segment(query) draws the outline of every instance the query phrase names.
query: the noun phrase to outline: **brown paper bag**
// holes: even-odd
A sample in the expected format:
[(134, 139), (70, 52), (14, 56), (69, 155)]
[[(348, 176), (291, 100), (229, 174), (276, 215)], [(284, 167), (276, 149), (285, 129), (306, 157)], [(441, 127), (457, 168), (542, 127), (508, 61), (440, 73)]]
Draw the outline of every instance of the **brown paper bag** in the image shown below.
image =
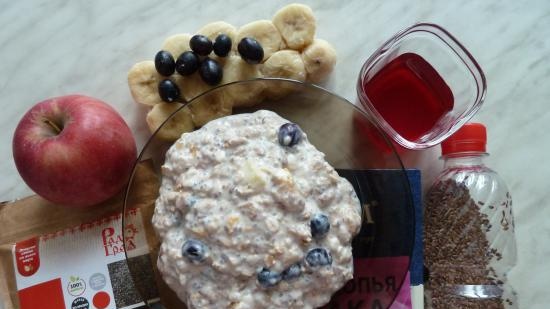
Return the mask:
[[(38, 196), (32, 196), (10, 203), (0, 204), (0, 298), (4, 301), (5, 309), (14, 309), (19, 308), (12, 251), (14, 244), (19, 241), (46, 234), (74, 227), (112, 214), (121, 213), (123, 209), (124, 191), (102, 204), (88, 209), (71, 209), (50, 203)], [(144, 161), (137, 166), (131, 193), (126, 204), (131, 208), (140, 208), (144, 222), (150, 222), (154, 208), (154, 202), (158, 194), (159, 180), (153, 169), (152, 161)], [(150, 251), (153, 252), (157, 242), (150, 224), (144, 224)], [(155, 260), (152, 264), (157, 265)]]

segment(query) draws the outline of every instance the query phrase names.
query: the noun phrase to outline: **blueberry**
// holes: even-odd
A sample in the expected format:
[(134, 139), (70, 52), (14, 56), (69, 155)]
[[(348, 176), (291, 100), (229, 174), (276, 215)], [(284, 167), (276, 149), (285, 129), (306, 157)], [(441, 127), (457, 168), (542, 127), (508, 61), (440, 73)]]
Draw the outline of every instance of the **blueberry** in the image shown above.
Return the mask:
[(214, 53), (218, 56), (223, 57), (227, 56), (232, 46), (232, 41), (230, 37), (224, 34), (219, 34), (216, 38), (213, 45), (213, 49)]
[(262, 47), (259, 42), (254, 39), (249, 37), (245, 37), (239, 42), (238, 46), (238, 51), (242, 58), (248, 63), (253, 64), (257, 64), (262, 61), (264, 56), (264, 52)]
[(171, 53), (167, 51), (161, 50), (156, 54), (155, 59), (155, 67), (158, 73), (164, 76), (169, 76), (173, 74), (175, 69), (175, 64), (174, 59)]
[(223, 73), (221, 65), (216, 61), (209, 58), (205, 58), (202, 62), (199, 69), (199, 73), (201, 77), (204, 82), (210, 85), (215, 85), (219, 83), (223, 77)]
[(329, 252), (324, 248), (315, 248), (310, 250), (307, 254), (305, 259), (309, 266), (313, 267), (320, 266), (328, 265), (332, 264), (332, 258)]
[(193, 239), (186, 240), (182, 247), (182, 255), (188, 258), (190, 261), (195, 262), (203, 262), (206, 257), (206, 253), (207, 249), (206, 247), (201, 241)]
[(263, 268), (257, 275), (257, 279), (260, 285), (266, 288), (272, 287), (277, 285), (281, 280), (281, 275), (277, 273), (266, 268)]
[(328, 217), (323, 214), (319, 213), (314, 215), (310, 222), (311, 233), (314, 238), (320, 238), (326, 235), (330, 229), (330, 225)]
[(211, 40), (207, 37), (203, 35), (194, 35), (190, 40), (190, 47), (193, 51), (199, 55), (204, 56), (206, 56), (210, 54), (213, 48)]
[(159, 95), (163, 101), (170, 103), (178, 101), (180, 98), (180, 91), (178, 87), (173, 81), (169, 79), (166, 79), (159, 82), (158, 89)]
[(285, 146), (291, 147), (297, 144), (301, 140), (302, 136), (302, 132), (300, 128), (297, 124), (293, 123), (285, 123), (279, 128), (278, 135), (278, 140), (280, 145)]
[(178, 58), (175, 65), (175, 69), (179, 74), (184, 75), (190, 75), (196, 71), (199, 67), (199, 57), (194, 52), (190, 51), (184, 51)]
[(297, 278), (301, 275), (302, 270), (301, 269), (301, 265), (298, 263), (292, 265), (291, 266), (282, 272), (282, 279), (288, 281)]

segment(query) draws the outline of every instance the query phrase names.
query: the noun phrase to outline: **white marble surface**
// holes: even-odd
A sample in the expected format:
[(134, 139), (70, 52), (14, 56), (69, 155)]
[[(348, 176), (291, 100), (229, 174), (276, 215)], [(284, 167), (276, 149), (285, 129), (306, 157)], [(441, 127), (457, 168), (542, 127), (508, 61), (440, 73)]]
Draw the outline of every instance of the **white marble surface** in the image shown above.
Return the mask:
[[(489, 130), (490, 165), (500, 172), (509, 185), (514, 198), (518, 247), (518, 264), (509, 277), (519, 295), (521, 308), (549, 308), (550, 295), (545, 287), (550, 275), (550, 197), (547, 178), (550, 174), (550, 165), (545, 160), (550, 148), (547, 134), (550, 127), (550, 39), (550, 2), (546, 0), (534, 1), (386, 1), (378, 0), (324, 1), (303, 1), (312, 7), (318, 19), (318, 36), (334, 43), (339, 55), (338, 67), (326, 87), (355, 102), (355, 80), (360, 66), (379, 44), (399, 30), (417, 21), (435, 22), (447, 28), (470, 50), (485, 71), (488, 82), (488, 95), (484, 106), (474, 119), (485, 123)], [(100, 98), (112, 104), (129, 123), (141, 148), (149, 133), (143, 122), (145, 110), (133, 103), (126, 85), (126, 74), (131, 65), (140, 60), (151, 59), (166, 35), (182, 32), (193, 32), (209, 21), (224, 20), (238, 26), (253, 20), (268, 18), (287, 1), (90, 1), (79, 0), (17, 1), (2, 0), (0, 14), (0, 92), (1, 96), (0, 131), (0, 200), (12, 200), (32, 193), (18, 176), (11, 154), (11, 138), (18, 119), (35, 103), (45, 98), (72, 93), (82, 93)], [(408, 166), (420, 166), (424, 169), (426, 185), (442, 167), (436, 158), (438, 149), (432, 149), (408, 160)]]

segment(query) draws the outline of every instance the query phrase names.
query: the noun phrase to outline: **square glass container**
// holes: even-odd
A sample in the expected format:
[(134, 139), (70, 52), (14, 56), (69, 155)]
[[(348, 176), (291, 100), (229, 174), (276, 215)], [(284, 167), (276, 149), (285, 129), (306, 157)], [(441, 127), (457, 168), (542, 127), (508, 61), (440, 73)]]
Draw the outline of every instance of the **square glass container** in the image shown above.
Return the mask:
[[(431, 147), (440, 143), (455, 132), (479, 110), (486, 94), (486, 81), (483, 71), (469, 52), (448, 32), (437, 24), (419, 23), (399, 32), (382, 45), (365, 63), (361, 69), (357, 84), (358, 99), (372, 119), (388, 136), (400, 145), (409, 149), (422, 149)], [(438, 100), (443, 96), (441, 90), (446, 95), (448, 103), (438, 114), (428, 115), (425, 104), (433, 107), (439, 104)], [(406, 75), (392, 74), (380, 84), (380, 76), (387, 76), (388, 68), (395, 68), (397, 62), (402, 66), (396, 69)], [(381, 105), (385, 98), (398, 105), (392, 107)], [(367, 88), (377, 82), (376, 93)], [(421, 90), (416, 89), (415, 83), (421, 84)], [(417, 129), (413, 135), (407, 131)], [(412, 93), (406, 90), (415, 89)], [(413, 94), (421, 94), (414, 98)], [(405, 89), (400, 95), (400, 89)], [(434, 101), (427, 100), (435, 97)]]

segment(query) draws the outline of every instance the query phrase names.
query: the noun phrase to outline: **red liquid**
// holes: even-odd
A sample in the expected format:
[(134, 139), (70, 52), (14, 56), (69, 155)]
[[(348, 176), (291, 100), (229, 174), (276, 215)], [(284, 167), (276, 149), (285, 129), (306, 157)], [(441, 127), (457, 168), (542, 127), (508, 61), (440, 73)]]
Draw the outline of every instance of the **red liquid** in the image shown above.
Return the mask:
[(451, 89), (433, 67), (419, 55), (412, 53), (407, 53), (399, 56), (388, 63), (369, 80), (363, 84), (363, 90), (378, 112), (397, 133), (409, 141), (414, 141), (429, 132), (444, 115), (453, 108), (454, 98)]

